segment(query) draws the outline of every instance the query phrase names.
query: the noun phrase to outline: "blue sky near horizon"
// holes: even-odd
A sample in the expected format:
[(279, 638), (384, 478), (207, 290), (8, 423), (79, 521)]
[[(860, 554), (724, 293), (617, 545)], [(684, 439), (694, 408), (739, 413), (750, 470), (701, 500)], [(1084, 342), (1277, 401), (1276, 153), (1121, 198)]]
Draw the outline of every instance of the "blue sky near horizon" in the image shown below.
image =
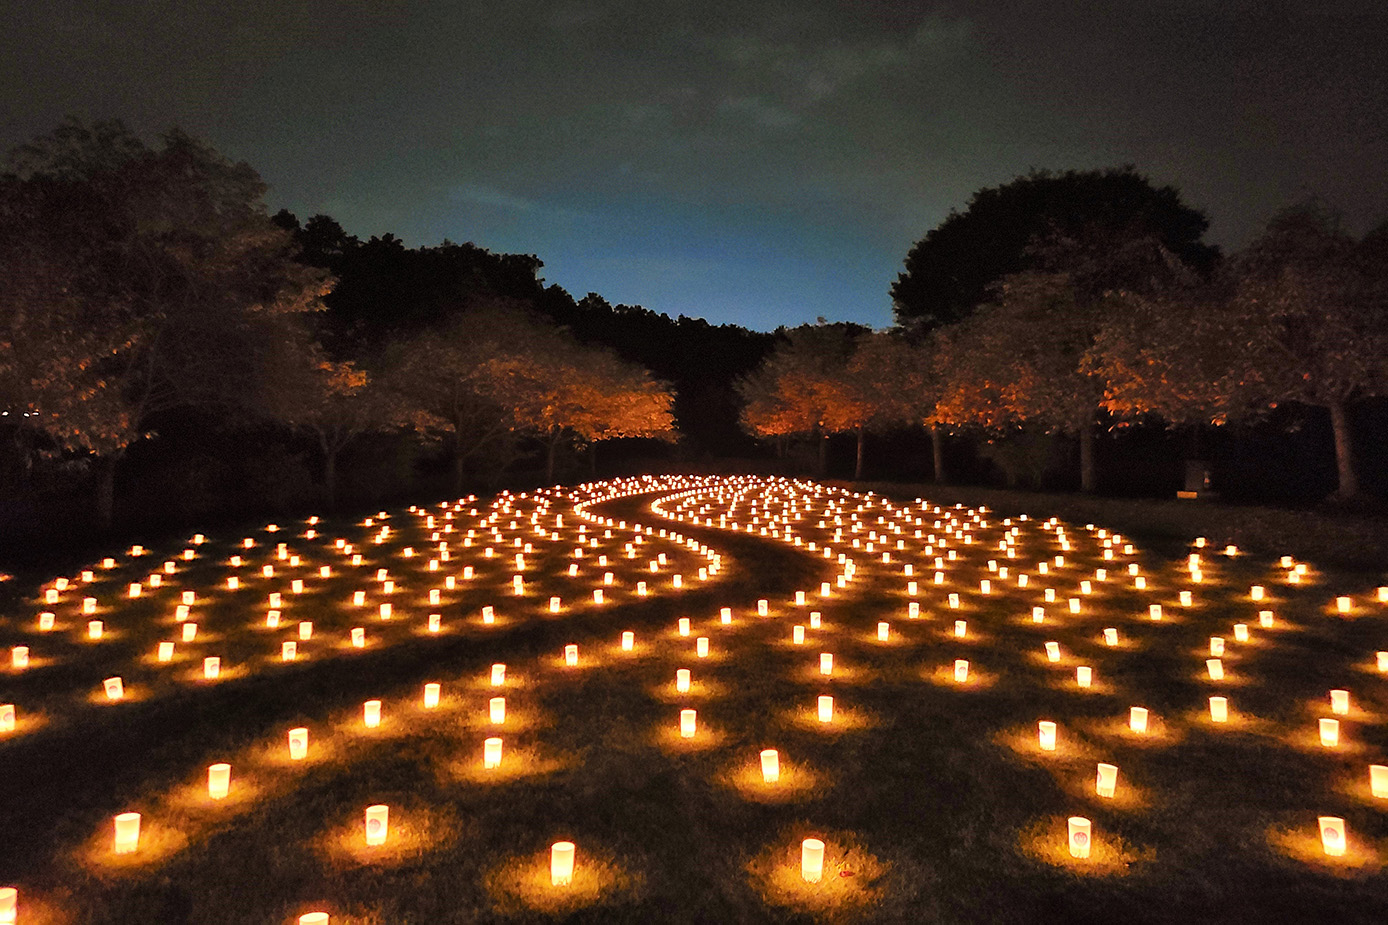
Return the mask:
[(892, 321), (888, 290), (910, 246), (980, 189), (1032, 170), (1132, 165), (1210, 215), (1212, 242), (1238, 247), (1275, 209), (1312, 194), (1343, 210), (1351, 230), (1361, 231), (1388, 216), (1388, 56), (1380, 52), (1388, 15), (1378, 4), (1333, 0), (1315, 5), (1239, 0), (1158, 0), (1142, 4), (821, 0), (696, 3), (691, 0), (342, 0), (89, 4), (10, 4), (0, 18), (0, 143), (7, 149), (55, 126), (63, 117), (116, 118), (145, 133), (176, 123), (257, 169), (270, 185), (269, 207), (331, 215), (361, 238), (393, 232), (412, 246), (451, 240), (541, 257), (544, 277), (574, 293), (763, 329), (826, 318), (884, 326)]

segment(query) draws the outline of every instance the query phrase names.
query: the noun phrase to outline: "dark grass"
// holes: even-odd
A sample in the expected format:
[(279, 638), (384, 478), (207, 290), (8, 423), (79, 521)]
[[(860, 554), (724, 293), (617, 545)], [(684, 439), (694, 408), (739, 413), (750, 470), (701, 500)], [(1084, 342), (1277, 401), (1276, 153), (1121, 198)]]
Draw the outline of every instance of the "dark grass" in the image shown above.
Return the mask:
[[(1034, 561), (1054, 552), (1029, 538), (1023, 555), (1035, 593), (1012, 589), (982, 597), (973, 592), (987, 556), (979, 546), (950, 574), (966, 607), (954, 613), (918, 565), (924, 616), (907, 621), (899, 567), (857, 558), (862, 572), (851, 592), (816, 606), (826, 617), (805, 646), (789, 645), (795, 589), (816, 590), (837, 569), (775, 541), (705, 528), (680, 528), (723, 552), (724, 575), (681, 592), (593, 608), (572, 591), (592, 585), (547, 577), (521, 613), (506, 592), (509, 566), (498, 567), (442, 608), (448, 632), (436, 639), (418, 634), (427, 604), (385, 624), (341, 607), (358, 578), (287, 606), (279, 632), (232, 630), (264, 612), (262, 589), (198, 608), (223, 640), (203, 646), (244, 676), (211, 685), (169, 679), (167, 667), (132, 667), (169, 626), (173, 605), (144, 602), (111, 617), (128, 635), (97, 647), (29, 639), (55, 660), (42, 669), (0, 680), (0, 697), (48, 714), (48, 724), (0, 743), (0, 878), (32, 902), (23, 922), (285, 922), (316, 906), (332, 911), (334, 923), (544, 921), (1382, 921), (1388, 914), (1388, 823), (1367, 793), (1367, 765), (1388, 755), (1384, 682), (1372, 652), (1388, 646), (1381, 609), (1365, 603), (1364, 575), (1330, 573), (1294, 590), (1276, 581), (1266, 558), (1214, 559), (1198, 592), (1198, 607), (1177, 613), (1174, 590), (1184, 586), (1182, 561), (1139, 555), (1152, 588), (1145, 597), (1118, 579), (1086, 602), (1086, 612), (1036, 625), (1027, 616), (1040, 587)], [(506, 661), (508, 726), (503, 774), (481, 771), (489, 664)], [(334, 642), (364, 624), (376, 643), (363, 653), (310, 644), (308, 660), (290, 666), (263, 661), (309, 615)], [(1228, 693), (1236, 716), (1228, 729), (1204, 721), (1205, 698), (1219, 687), (1201, 677), (1209, 635), (1230, 636)], [(108, 853), (110, 816), (131, 807), (147, 812), (148, 852), (115, 865)], [(1313, 743), (1330, 687), (1349, 687), (1357, 713), (1343, 720), (1346, 748), (1330, 754)], [(1317, 859), (1315, 815), (1345, 815), (1359, 855), (1342, 864)], [(547, 845), (564, 837), (579, 844), (579, 879), (568, 894), (551, 890), (543, 874)], [(829, 878), (806, 887), (795, 872), (800, 838), (813, 834), (829, 842)], [(1065, 816), (1081, 813), (1095, 822), (1096, 857), (1073, 863), (1064, 852)], [(135, 703), (87, 705), (105, 671), (119, 667), (147, 699)], [(393, 838), (385, 851), (359, 845), (362, 809), (390, 803)], [(233, 763), (233, 791), (255, 790), (222, 806), (199, 796), (208, 762)], [(761, 747), (778, 747), (788, 786), (770, 792), (754, 772)], [(300, 768), (282, 758), (287, 729), (310, 726), (313, 757)], [(1099, 760), (1120, 766), (1120, 795), (1112, 802), (1091, 795)], [(229, 542), (172, 586), (210, 588)], [(1035, 748), (1035, 721), (1054, 718), (1061, 726), (1061, 750), (1048, 755)], [(1156, 733), (1143, 739), (1124, 732), (1128, 706), (1152, 709)], [(810, 717), (818, 693), (833, 693), (840, 718), (832, 732)], [(604, 505), (604, 513), (654, 524), (642, 498)], [(701, 732), (692, 743), (675, 734), (680, 706), (698, 708)], [(386, 720), (378, 731), (359, 728), (360, 702), (384, 700)], [(1324, 614), (1335, 593), (1353, 593), (1360, 604), (1353, 620)], [(428, 714), (417, 706), (424, 681), (444, 683), (444, 703)], [(969, 658), (976, 681), (961, 688), (947, 679), (954, 658)], [(6, 638), (30, 634), (33, 603), (4, 624)], [(1072, 683), (1076, 664), (1096, 666), (1096, 689), (1080, 692)], [(551, 592), (573, 605), (558, 618), (536, 613)], [(838, 677), (815, 675), (819, 651), (833, 651)], [(689, 696), (673, 691), (675, 668), (694, 670)], [(427, 586), (405, 576), (406, 559), (388, 561), (412, 595)], [(1168, 620), (1145, 620), (1147, 599), (1167, 601)], [(624, 628), (638, 633), (638, 652), (620, 653), (616, 641)], [(493, 602), (504, 619), (496, 628), (471, 619)], [(1255, 606), (1246, 588), (1265, 583), (1278, 600)], [(1279, 622), (1272, 632), (1256, 627), (1256, 610), (1274, 608)], [(560, 666), (564, 643), (579, 642), (583, 663)], [(1254, 641), (1236, 646), (1229, 625), (1251, 623)], [(693, 658), (693, 635), (710, 635), (709, 660)], [(1057, 638), (1066, 652), (1054, 667), (1039, 654)], [(569, 539), (535, 570), (556, 573)], [(1102, 628), (1118, 626), (1125, 646), (1102, 646)], [(1074, 586), (1080, 571), (1069, 567), (1053, 580), (1057, 588)], [(1072, 559), (1094, 551), (1080, 524), (1071, 534), (1081, 542)], [(876, 621), (890, 619), (895, 639), (873, 639)], [(673, 628), (680, 615), (697, 628), (688, 641)], [(719, 606), (733, 606), (732, 627), (718, 625)], [(950, 635), (956, 618), (968, 620), (970, 637)], [(755, 617), (755, 600), (772, 601), (772, 616)]]

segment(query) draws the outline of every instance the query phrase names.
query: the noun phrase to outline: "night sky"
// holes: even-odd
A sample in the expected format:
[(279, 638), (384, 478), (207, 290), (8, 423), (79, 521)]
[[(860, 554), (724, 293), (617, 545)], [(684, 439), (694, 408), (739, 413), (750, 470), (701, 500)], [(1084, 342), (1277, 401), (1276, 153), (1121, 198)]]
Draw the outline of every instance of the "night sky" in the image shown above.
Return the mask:
[(574, 293), (763, 329), (826, 318), (886, 326), (892, 318), (888, 289), (911, 245), (980, 187), (998, 185), (1032, 168), (1096, 168), (1130, 163), (1211, 216), (1213, 242), (1238, 247), (1275, 209), (1313, 194), (1344, 211), (1350, 230), (1360, 232), (1388, 216), (1388, 16), (1381, 3), (1143, 0), (1079, 3), (993, 2), (938, 4), (878, 0), (743, 2), (468, 0), (77, 2), (4, 3), (0, 24), (0, 142), (5, 149), (53, 128), (64, 116), (119, 119), (147, 134), (176, 123), (262, 173), (271, 210), (330, 214), (359, 237), (393, 232), (411, 246), (449, 239), (542, 258), (544, 278)]

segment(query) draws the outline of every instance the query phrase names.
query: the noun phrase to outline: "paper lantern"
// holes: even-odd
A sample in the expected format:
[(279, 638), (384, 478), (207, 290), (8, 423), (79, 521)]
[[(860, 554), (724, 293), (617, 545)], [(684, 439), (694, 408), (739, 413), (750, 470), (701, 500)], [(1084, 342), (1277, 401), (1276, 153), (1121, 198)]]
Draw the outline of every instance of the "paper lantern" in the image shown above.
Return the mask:
[(1091, 823), (1089, 819), (1083, 817), (1073, 816), (1068, 818), (1068, 846), (1071, 857), (1077, 859), (1086, 859), (1090, 856), (1091, 838)]
[(0, 704), (0, 732), (13, 732), (16, 725), (16, 708), (14, 704)]
[(952, 609), (958, 609), (960, 605), (960, 597), (958, 593), (950, 593), (948, 597), (948, 606)]
[(1151, 620), (1156, 621), (1160, 621), (1162, 618), (1162, 605), (1158, 604), (1151, 604), (1149, 607), (1149, 615)]
[(630, 631), (624, 631), (621, 636), (621, 649), (628, 652), (633, 651), (635, 639), (634, 632)]
[(365, 599), (366, 595), (365, 591), (360, 590), (353, 592), (352, 604), (355, 606), (363, 606), (365, 603)]
[(1350, 613), (1351, 607), (1351, 598), (1347, 596), (1341, 596), (1336, 598), (1336, 607), (1338, 612), (1342, 614)]
[(552, 596), (549, 601), (549, 613), (559, 613), (561, 606), (561, 598), (557, 596)]
[(1145, 576), (1137, 576), (1134, 580), (1134, 587), (1138, 590), (1145, 590), (1146, 586)]
[(1319, 735), (1321, 747), (1332, 748), (1338, 747), (1339, 742), (1339, 721), (1332, 718), (1320, 718), (1319, 723)]
[(381, 718), (381, 700), (369, 700), (363, 703), (363, 715), (364, 725), (368, 728), (375, 728), (379, 726)]
[(1032, 618), (1033, 622), (1039, 624), (1044, 622), (1044, 608), (1039, 606), (1034, 606), (1032, 610)]
[(1218, 696), (1211, 696), (1209, 700), (1210, 715), (1212, 722), (1219, 723), (1225, 723), (1228, 719), (1228, 703), (1227, 698)]
[(1347, 832), (1344, 819), (1340, 817), (1326, 816), (1318, 816), (1318, 824), (1322, 845), (1325, 854), (1330, 857), (1340, 857), (1345, 854), (1347, 846)]
[(288, 746), (291, 760), (301, 760), (306, 757), (308, 746), (308, 729), (304, 727), (297, 727), (288, 731)]
[(44, 612), (39, 614), (38, 626), (39, 630), (45, 632), (50, 631), (54, 628), (55, 622), (55, 614), (51, 612)]
[(1208, 676), (1212, 680), (1221, 680), (1225, 677), (1221, 659), (1215, 658), (1208, 658), (1206, 662)]
[(190, 622), (183, 624), (181, 632), (183, 642), (193, 642), (196, 638), (198, 627), (197, 623)]
[(1050, 588), (1046, 588), (1043, 595), (1045, 602), (1052, 603), (1056, 600), (1055, 590)]
[(920, 607), (919, 603), (915, 601), (908, 602), (908, 619), (918, 619), (920, 614)]
[(647, 596), (647, 583), (644, 581), (637, 581), (637, 594), (639, 597), (643, 597)]
[(425, 709), (432, 709), (438, 706), (440, 695), (441, 685), (435, 682), (425, 683), (423, 697), (423, 704)]
[(1103, 632), (1103, 636), (1105, 644), (1112, 647), (1118, 645), (1118, 630), (1115, 628), (1105, 628)]
[(210, 798), (216, 800), (226, 798), (229, 792), (231, 765), (226, 763), (217, 763), (209, 766), (208, 771), (208, 794)]
[(956, 620), (954, 624), (954, 635), (957, 637), (965, 637), (967, 632), (966, 621), (962, 620)]
[(682, 709), (680, 712), (680, 734), (682, 738), (693, 738), (696, 732), (696, 710), (692, 709)]
[(438, 633), (441, 629), (441, 614), (435, 613), (428, 615), (427, 630), (431, 633)]
[(292, 640), (282, 641), (281, 652), (281, 657), (282, 661), (295, 661), (297, 657), (297, 642)]
[(1191, 592), (1187, 590), (1184, 590), (1179, 593), (1180, 606), (1187, 607), (1191, 606), (1193, 598)]
[(275, 629), (279, 627), (281, 618), (281, 612), (277, 610), (271, 610), (267, 612), (266, 621), (266, 626), (271, 629)]
[(827, 598), (832, 596), (832, 584), (829, 582), (822, 582), (820, 588), (820, 597)]
[(565, 645), (564, 656), (565, 654), (565, 664), (570, 667), (578, 665), (578, 646), (574, 644)]
[(123, 699), (123, 683), (121, 677), (113, 677), (103, 680), (104, 693), (108, 700), (118, 700)]
[(524, 582), (521, 575), (518, 574), (513, 576), (512, 582), (513, 592), (516, 596), (522, 596), (524, 593)]
[(104, 630), (103, 622), (99, 620), (93, 620), (88, 622), (87, 627), (87, 635), (89, 640), (98, 640), (102, 638)]
[(382, 620), (387, 620), (391, 619), (393, 612), (392, 603), (386, 602), (379, 605), (379, 618)]
[(1224, 655), (1225, 643), (1223, 637), (1212, 636), (1209, 642), (1209, 652), (1211, 656), (1218, 657)]
[(833, 719), (833, 709), (834, 703), (832, 695), (819, 695), (817, 703), (817, 714), (819, 722), (824, 723), (830, 723)]
[(1250, 598), (1255, 601), (1260, 601), (1264, 599), (1265, 590), (1263, 586), (1259, 585), (1253, 585), (1250, 590)]
[(779, 757), (777, 749), (763, 749), (760, 754), (763, 783), (772, 784), (779, 782)]
[(491, 666), (491, 673), (490, 678), (492, 686), (500, 686), (505, 683), (506, 667), (505, 663), (496, 663)]
[(802, 841), (802, 849), (801, 870), (803, 879), (809, 883), (818, 883), (822, 879), (825, 844), (821, 839), (807, 838)]
[(278, 592), (272, 592), (268, 598), (268, 606), (272, 608), (278, 608), (282, 606), (282, 595)]
[(708, 637), (701, 636), (696, 639), (696, 655), (700, 658), (706, 658), (709, 654), (710, 641)]
[(1233, 626), (1234, 637), (1237, 642), (1246, 642), (1250, 639), (1247, 624), (1238, 623)]
[(489, 737), (484, 740), (484, 769), (494, 769), (500, 766), (502, 753), (502, 739), (498, 737)]
[(1080, 611), (1080, 599), (1076, 598), (1070, 598), (1068, 601), (1068, 609), (1073, 614), (1078, 614)]
[(809, 622), (809, 627), (813, 629), (820, 629), (821, 627), (822, 616), (820, 612), (816, 611), (811, 611)]
[(157, 660), (160, 662), (167, 662), (171, 661), (174, 654), (175, 644), (169, 641), (162, 641), (158, 644), (157, 651)]
[(16, 646), (12, 648), (12, 667), (17, 670), (22, 670), (28, 667), (29, 663), (29, 646)]
[(1147, 731), (1149, 714), (1147, 708), (1139, 707), (1130, 707), (1129, 729), (1136, 733), (1144, 733)]
[(1099, 797), (1109, 798), (1113, 797), (1115, 792), (1118, 772), (1118, 768), (1114, 765), (1105, 763), (1099, 763), (1097, 768), (1096, 793)]
[(490, 722), (494, 725), (499, 725), (504, 724), (506, 713), (506, 703), (504, 697), (494, 697), (489, 699), (489, 716)]
[(300, 640), (311, 640), (313, 631), (313, 624), (309, 621), (300, 621), (298, 625), (298, 635)]
[(119, 854), (126, 854), (135, 852), (138, 847), (141, 815), (136, 812), (126, 812), (117, 815), (114, 819), (115, 836), (114, 841), (114, 853)]
[(556, 887), (567, 886), (572, 883), (576, 849), (574, 843), (566, 841), (553, 843), (551, 851), (550, 870), (551, 884)]
[(493, 624), (495, 617), (493, 605), (484, 605), (481, 612), (482, 620), (484, 624)]
[[(596, 604), (600, 604), (604, 603), (604, 594), (603, 589), (599, 588), (593, 590), (593, 602)], [(678, 587), (678, 579), (676, 585)]]
[(298, 919), (298, 925), (330, 925), (330, 917), (328, 913), (319, 911), (303, 914)]
[(11, 887), (2, 887), (0, 891), (0, 925), (13, 925), (17, 922), (18, 896), (17, 888)]
[(384, 804), (377, 804), (366, 808), (365, 815), (365, 838), (367, 846), (378, 846), (384, 844), (387, 838), (388, 830), (388, 806)]
[(795, 625), (792, 629), (792, 642), (796, 645), (800, 645), (804, 643), (805, 637), (805, 627), (802, 625)]
[(1267, 628), (1272, 628), (1274, 620), (1274, 615), (1272, 611), (1260, 611), (1258, 615), (1260, 626)]
[(1372, 796), (1379, 799), (1388, 798), (1388, 765), (1371, 765), (1369, 769), (1370, 773), (1370, 787)]
[(142, 587), (140, 583), (130, 583), (128, 590), (128, 595), (131, 599), (140, 597)]
[(364, 628), (360, 627), (356, 627), (351, 629), (350, 633), (351, 643), (354, 648), (364, 648), (366, 641)]
[(1044, 647), (1049, 662), (1058, 662), (1060, 659), (1060, 650), (1058, 642), (1051, 641), (1045, 643)]
[(677, 691), (681, 693), (687, 693), (690, 688), (690, 669), (677, 669), (676, 685)]
[(678, 632), (681, 637), (688, 637), (690, 633), (690, 619), (687, 617), (681, 617), (678, 622)]
[(732, 610), (728, 607), (724, 607), (720, 609), (720, 620), (723, 625), (730, 625), (732, 621)]
[(889, 640), (890, 624), (886, 622), (879, 622), (877, 625), (877, 639), (884, 642)]
[(1092, 681), (1092, 668), (1088, 666), (1079, 666), (1076, 670), (1076, 679), (1077, 685), (1081, 688), (1090, 688)]
[(765, 599), (759, 599), (757, 602), (757, 612), (759, 616), (767, 616), (769, 613), (769, 602)]
[(1350, 708), (1350, 700), (1348, 690), (1336, 689), (1330, 691), (1331, 708), (1333, 713), (1340, 715), (1347, 715)]
[(954, 663), (954, 680), (959, 683), (963, 683), (968, 680), (969, 662), (963, 659), (956, 659)]
[(208, 680), (214, 680), (218, 678), (220, 673), (220, 658), (214, 656), (204, 657), (204, 678)]
[(795, 593), (795, 606), (804, 606), (806, 602), (804, 590), (797, 590)]
[(1376, 666), (1378, 671), (1381, 672), (1388, 673), (1388, 651), (1378, 651), (1376, 654)]

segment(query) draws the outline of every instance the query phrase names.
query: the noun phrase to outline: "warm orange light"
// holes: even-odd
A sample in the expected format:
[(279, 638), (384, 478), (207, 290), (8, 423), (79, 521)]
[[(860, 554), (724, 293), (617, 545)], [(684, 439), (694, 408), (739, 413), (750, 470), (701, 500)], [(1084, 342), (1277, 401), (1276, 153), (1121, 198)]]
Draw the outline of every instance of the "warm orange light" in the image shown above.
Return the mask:
[(1076, 670), (1076, 679), (1077, 685), (1081, 688), (1090, 688), (1092, 681), (1092, 668), (1088, 666), (1078, 666)]
[(1336, 598), (1336, 607), (1338, 612), (1342, 614), (1349, 613), (1351, 610), (1352, 602), (1350, 597), (1346, 596), (1341, 596)]
[(224, 763), (218, 763), (208, 766), (208, 794), (210, 798), (216, 800), (226, 798), (229, 792), (231, 768), (230, 764)]
[(505, 663), (494, 663), (491, 667), (490, 681), (492, 686), (500, 686), (505, 683), (506, 667)]
[(824, 723), (831, 723), (833, 718), (834, 701), (832, 695), (819, 695), (817, 703), (817, 713), (819, 722)]
[(1077, 859), (1086, 859), (1090, 856), (1091, 838), (1091, 823), (1089, 819), (1083, 817), (1073, 816), (1068, 818), (1068, 844), (1070, 855)]
[(103, 680), (103, 686), (106, 697), (110, 700), (118, 700), (123, 699), (123, 683), (121, 677), (113, 677)]
[(969, 662), (963, 659), (956, 659), (954, 663), (954, 680), (958, 683), (963, 683), (968, 680)]
[(425, 683), (423, 697), (423, 704), (425, 709), (433, 709), (437, 707), (439, 703), (441, 689), (441, 685), (436, 682)]
[(489, 699), (489, 716), (490, 722), (494, 725), (499, 725), (504, 724), (506, 713), (506, 702), (504, 697), (494, 697)]
[(1130, 730), (1136, 733), (1145, 733), (1147, 729), (1149, 713), (1146, 708), (1134, 706), (1130, 708), (1130, 715), (1129, 724)]
[(1097, 768), (1096, 793), (1099, 797), (1109, 798), (1113, 797), (1116, 789), (1118, 769), (1115, 765), (1104, 763), (1099, 763)]
[(805, 838), (802, 843), (802, 857), (801, 870), (803, 879), (809, 883), (818, 883), (822, 879), (825, 844), (822, 840), (814, 838)]
[(1371, 765), (1369, 769), (1370, 773), (1370, 785), (1372, 797), (1382, 799), (1388, 798), (1388, 765)]
[(551, 885), (557, 887), (570, 885), (573, 877), (576, 849), (574, 843), (566, 841), (561, 841), (552, 844), (550, 865)]
[(1228, 703), (1227, 698), (1218, 696), (1213, 696), (1209, 698), (1209, 705), (1211, 720), (1216, 723), (1225, 723), (1228, 719)]
[(1330, 690), (1330, 696), (1332, 713), (1339, 715), (1348, 715), (1350, 707), (1350, 696), (1347, 690), (1340, 689)]
[(578, 665), (578, 646), (574, 644), (565, 645), (565, 665), (572, 667)]
[(16, 724), (16, 708), (14, 704), (0, 704), (0, 733), (6, 733), (14, 731)]
[(368, 728), (375, 728), (379, 726), (381, 719), (381, 700), (369, 700), (363, 703), (363, 717), (364, 725)]
[(386, 804), (378, 804), (367, 807), (365, 811), (365, 841), (368, 846), (378, 846), (384, 844), (387, 839), (389, 810)]
[(1332, 718), (1321, 718), (1318, 722), (1320, 743), (1322, 747), (1331, 748), (1339, 747), (1339, 721)]
[(1332, 857), (1340, 857), (1345, 854), (1347, 846), (1347, 831), (1344, 819), (1340, 817), (1326, 816), (1318, 816), (1318, 823), (1323, 849), (1326, 855)]
[(763, 749), (760, 754), (762, 774), (764, 783), (773, 784), (779, 782), (779, 757), (777, 749)]
[(119, 854), (126, 854), (135, 852), (138, 846), (141, 816), (138, 812), (127, 812), (116, 815), (114, 819), (115, 836), (114, 843), (114, 853)]
[(704, 658), (708, 657), (710, 649), (710, 642), (709, 637), (703, 636), (696, 638), (696, 656), (700, 658)]
[(677, 670), (676, 675), (676, 687), (678, 692), (683, 693), (687, 693), (690, 688), (690, 670), (682, 668)]
[(1056, 750), (1057, 738), (1057, 726), (1055, 722), (1042, 720), (1038, 722), (1038, 743), (1041, 750), (1052, 751)]
[(306, 727), (298, 727), (288, 731), (288, 746), (291, 760), (302, 760), (307, 756), (309, 733)]

